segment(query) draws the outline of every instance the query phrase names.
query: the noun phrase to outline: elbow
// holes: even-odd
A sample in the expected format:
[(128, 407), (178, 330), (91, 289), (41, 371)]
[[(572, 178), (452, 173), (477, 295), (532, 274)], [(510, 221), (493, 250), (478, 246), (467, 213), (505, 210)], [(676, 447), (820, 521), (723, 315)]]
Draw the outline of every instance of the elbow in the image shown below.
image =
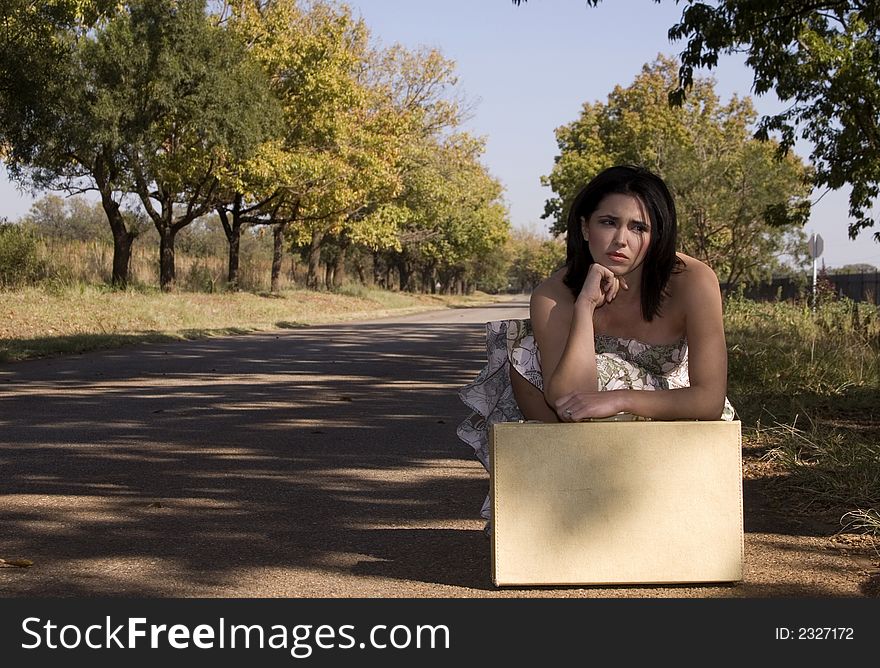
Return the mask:
[(545, 401), (550, 408), (556, 413), (556, 403), (561, 395), (554, 392), (549, 388), (545, 388), (544, 393), (544, 397)]
[(556, 404), (561, 398), (571, 392), (565, 388), (560, 388), (558, 382), (554, 382), (555, 378), (545, 379), (544, 396), (545, 400), (550, 407), (556, 410)]
[(696, 419), (702, 421), (716, 421), (721, 419), (725, 404), (725, 398), (723, 395), (720, 400), (713, 398), (704, 402), (700, 407)]

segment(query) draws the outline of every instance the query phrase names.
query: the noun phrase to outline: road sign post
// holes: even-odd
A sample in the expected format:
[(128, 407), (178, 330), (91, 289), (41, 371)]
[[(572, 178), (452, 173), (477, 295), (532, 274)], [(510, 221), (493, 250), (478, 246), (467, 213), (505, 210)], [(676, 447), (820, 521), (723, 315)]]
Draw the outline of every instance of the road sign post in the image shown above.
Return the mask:
[(817, 302), (817, 259), (822, 254), (824, 247), (824, 242), (821, 235), (815, 233), (810, 235), (808, 243), (809, 251), (813, 261), (813, 279), (812, 283), (813, 297), (813, 308), (815, 309)]

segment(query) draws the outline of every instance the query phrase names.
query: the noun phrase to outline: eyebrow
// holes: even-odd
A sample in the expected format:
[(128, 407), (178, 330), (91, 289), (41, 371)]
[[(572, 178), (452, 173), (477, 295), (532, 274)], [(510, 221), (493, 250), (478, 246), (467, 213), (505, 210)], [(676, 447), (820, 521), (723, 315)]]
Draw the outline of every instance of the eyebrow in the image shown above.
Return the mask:
[[(619, 220), (619, 217), (609, 213), (604, 214), (599, 212), (598, 217), (603, 218), (609, 219), (615, 221), (615, 222)], [(629, 222), (638, 223), (650, 227), (649, 223), (639, 219), (634, 219)]]

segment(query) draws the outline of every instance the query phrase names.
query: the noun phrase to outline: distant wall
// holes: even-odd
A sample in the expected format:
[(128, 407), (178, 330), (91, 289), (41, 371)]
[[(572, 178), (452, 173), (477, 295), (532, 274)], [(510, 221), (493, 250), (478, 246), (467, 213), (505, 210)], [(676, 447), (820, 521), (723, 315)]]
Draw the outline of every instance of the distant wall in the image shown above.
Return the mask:
[[(880, 303), (880, 272), (855, 274), (829, 274), (824, 277), (833, 285), (836, 292), (839, 296), (844, 296), (856, 301), (863, 301), (875, 304)], [(811, 292), (811, 286), (787, 277), (774, 279), (768, 283), (756, 284), (745, 287), (743, 294), (748, 298), (760, 301), (771, 301), (780, 298), (784, 300), (795, 299)], [(725, 284), (721, 287), (725, 293), (737, 291), (735, 287), (730, 288)]]

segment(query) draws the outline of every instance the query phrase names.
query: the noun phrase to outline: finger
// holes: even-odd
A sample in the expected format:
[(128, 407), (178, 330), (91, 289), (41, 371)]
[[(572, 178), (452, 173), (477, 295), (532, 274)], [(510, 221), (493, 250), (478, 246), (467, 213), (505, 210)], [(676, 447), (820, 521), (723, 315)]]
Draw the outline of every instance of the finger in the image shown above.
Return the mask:
[(572, 421), (574, 415), (576, 411), (576, 402), (572, 401), (573, 394), (570, 394), (556, 402), (556, 412), (560, 419), (567, 422)]
[(617, 277), (612, 273), (608, 273), (603, 275), (600, 285), (604, 293), (606, 293), (612, 290), (614, 286), (617, 281)]
[(621, 277), (619, 279), (621, 286), (624, 290), (629, 290), (629, 288), (625, 278)]
[(611, 289), (609, 291), (609, 297), (608, 302), (612, 301), (617, 295), (619, 291), (620, 282), (618, 278), (614, 277), (611, 285)]
[(605, 303), (609, 303), (613, 300), (617, 290), (616, 282), (616, 278), (610, 278), (606, 284), (606, 288), (603, 293), (604, 301)]
[(595, 268), (595, 270), (603, 279), (610, 278), (614, 276), (613, 272), (606, 267), (598, 263), (595, 263), (591, 266), (591, 270)]
[(558, 410), (564, 407), (565, 404), (573, 397), (575, 393), (571, 392), (561, 396), (554, 402), (554, 407)]

